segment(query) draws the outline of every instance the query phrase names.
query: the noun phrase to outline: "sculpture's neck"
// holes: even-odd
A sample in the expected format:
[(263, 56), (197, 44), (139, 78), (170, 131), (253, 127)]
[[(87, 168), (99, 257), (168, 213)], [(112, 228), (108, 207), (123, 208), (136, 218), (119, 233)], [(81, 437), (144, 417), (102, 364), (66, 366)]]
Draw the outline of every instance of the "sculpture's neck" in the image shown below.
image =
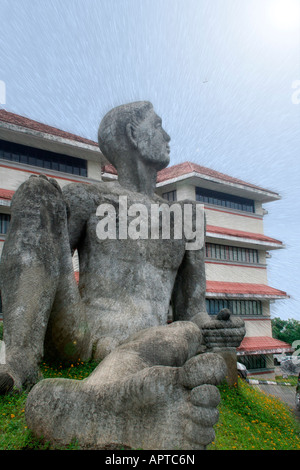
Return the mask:
[(147, 165), (142, 161), (138, 160), (131, 165), (124, 165), (124, 168), (118, 168), (118, 178), (119, 184), (129, 190), (145, 194), (149, 197), (152, 197), (154, 194), (156, 186), (157, 170), (151, 166)]

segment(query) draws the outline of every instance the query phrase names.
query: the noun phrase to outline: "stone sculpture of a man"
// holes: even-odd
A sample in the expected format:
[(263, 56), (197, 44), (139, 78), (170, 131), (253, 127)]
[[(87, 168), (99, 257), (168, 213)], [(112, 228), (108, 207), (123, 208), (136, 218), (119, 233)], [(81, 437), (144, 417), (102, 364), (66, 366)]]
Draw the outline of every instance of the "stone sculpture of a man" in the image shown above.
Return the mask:
[[(238, 347), (245, 333), (243, 322), (236, 319), (213, 320), (206, 314), (205, 306), (204, 244), (196, 250), (186, 250), (186, 240), (172, 236), (168, 239), (135, 238), (121, 237), (120, 196), (130, 206), (139, 203), (150, 210), (151, 205), (165, 202), (154, 193), (157, 172), (169, 164), (169, 138), (150, 102), (137, 102), (115, 108), (104, 117), (99, 127), (99, 145), (104, 155), (117, 169), (118, 181), (93, 184), (70, 184), (61, 191), (56, 182), (45, 177), (32, 177), (20, 186), (13, 199), (10, 229), (3, 251), (1, 265), (1, 289), (4, 313), (4, 328), (7, 362), (0, 372), (0, 391), (5, 392), (13, 384), (17, 388), (35, 385), (38, 379), (39, 363), (45, 353), (62, 360), (87, 360), (92, 357), (103, 359), (90, 377), (80, 382), (60, 379), (40, 381), (29, 394), (26, 411), (28, 425), (34, 433), (54, 442), (67, 443), (76, 438), (84, 447), (95, 448), (111, 444), (147, 449), (204, 448), (214, 438), (213, 426), (217, 420), (218, 391), (215, 386), (225, 377), (226, 369), (223, 359), (211, 351), (214, 346)], [(102, 239), (97, 235), (98, 207), (104, 204), (115, 209), (117, 237)], [(80, 268), (79, 287), (74, 277), (71, 253), (78, 249)], [(167, 318), (170, 299), (173, 305), (174, 322), (167, 326)], [(189, 200), (195, 214), (197, 203)]]

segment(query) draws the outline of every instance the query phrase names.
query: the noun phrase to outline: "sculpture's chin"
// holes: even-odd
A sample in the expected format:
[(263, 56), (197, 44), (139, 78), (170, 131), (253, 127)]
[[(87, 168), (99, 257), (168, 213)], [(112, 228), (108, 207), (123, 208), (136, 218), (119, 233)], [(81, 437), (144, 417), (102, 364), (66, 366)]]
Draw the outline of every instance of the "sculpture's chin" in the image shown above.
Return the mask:
[[(158, 171), (159, 171), (165, 168), (169, 165), (170, 161), (170, 159), (169, 155), (164, 155), (158, 160), (151, 160), (151, 165)], [(150, 164), (150, 161), (149, 162)]]

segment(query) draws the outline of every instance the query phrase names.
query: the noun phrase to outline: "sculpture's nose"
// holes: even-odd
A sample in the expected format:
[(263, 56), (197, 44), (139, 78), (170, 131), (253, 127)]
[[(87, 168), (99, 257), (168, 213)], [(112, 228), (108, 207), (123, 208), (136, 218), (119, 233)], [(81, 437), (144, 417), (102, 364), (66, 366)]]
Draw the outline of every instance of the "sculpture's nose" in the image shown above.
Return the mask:
[(171, 138), (165, 130), (163, 130), (164, 134), (164, 137), (167, 142), (168, 142), (172, 139)]

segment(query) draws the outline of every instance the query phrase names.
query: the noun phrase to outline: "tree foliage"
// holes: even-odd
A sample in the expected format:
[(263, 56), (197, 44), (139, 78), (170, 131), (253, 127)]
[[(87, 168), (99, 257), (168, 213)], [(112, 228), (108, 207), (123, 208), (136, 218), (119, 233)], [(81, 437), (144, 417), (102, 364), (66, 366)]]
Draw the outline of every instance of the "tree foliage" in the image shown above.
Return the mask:
[(291, 344), (295, 341), (300, 341), (300, 322), (294, 319), (284, 320), (277, 317), (271, 320), (273, 337), (280, 340), (285, 342)]

